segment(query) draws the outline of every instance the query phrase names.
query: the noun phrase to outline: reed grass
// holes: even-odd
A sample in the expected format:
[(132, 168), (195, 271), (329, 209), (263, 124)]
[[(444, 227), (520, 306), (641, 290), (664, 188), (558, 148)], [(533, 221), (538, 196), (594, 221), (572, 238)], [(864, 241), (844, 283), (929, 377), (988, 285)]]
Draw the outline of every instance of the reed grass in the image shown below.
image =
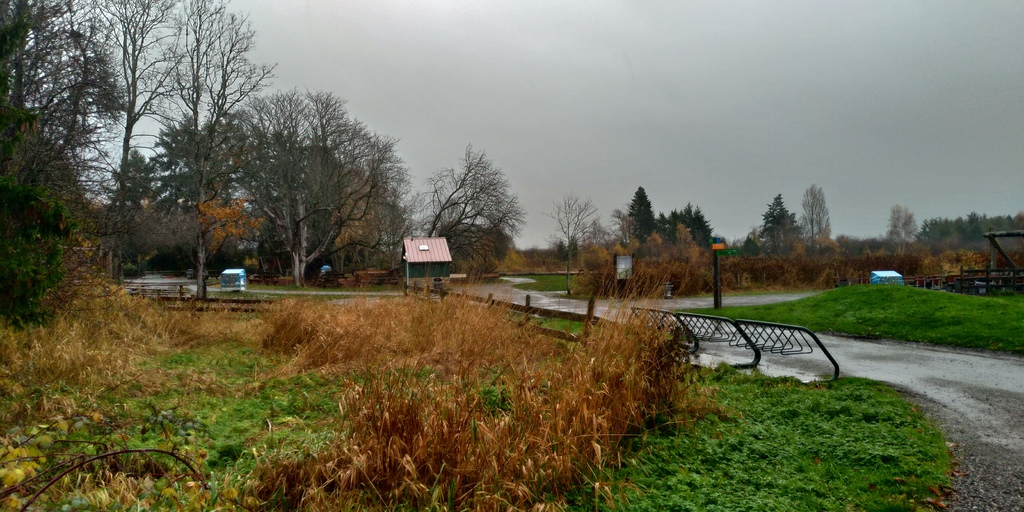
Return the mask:
[(255, 467), (251, 492), (276, 507), (315, 509), (376, 508), (500, 510), (565, 506), (565, 493), (621, 462), (623, 440), (638, 434), (659, 414), (695, 419), (714, 407), (709, 398), (692, 386), (684, 353), (661, 333), (625, 323), (601, 323), (582, 344), (561, 344), (508, 321), (504, 311), (451, 297), (439, 303), (410, 299), (382, 302), (349, 303), (344, 309), (310, 308), (308, 303), (287, 300), (268, 315), (264, 349), (292, 354), (295, 359), (281, 370), (286, 372), (319, 371), (350, 380), (339, 400), (338, 437), (329, 446), (307, 457), (268, 457)]
[[(140, 365), (150, 357), (169, 353), (173, 350), (210, 342), (255, 337), (254, 332), (259, 332), (259, 323), (226, 322), (222, 317), (196, 315), (188, 312), (166, 311), (150, 301), (130, 296), (116, 286), (95, 293), (73, 296), (58, 315), (48, 324), (21, 330), (0, 327), (0, 400), (7, 402), (0, 415), (0, 422), (5, 424), (57, 415), (69, 416), (75, 412), (77, 402), (89, 402), (92, 395), (130, 381), (146, 382), (155, 380), (151, 372)], [(47, 390), (76, 389), (77, 401), (63, 393), (51, 393)]]

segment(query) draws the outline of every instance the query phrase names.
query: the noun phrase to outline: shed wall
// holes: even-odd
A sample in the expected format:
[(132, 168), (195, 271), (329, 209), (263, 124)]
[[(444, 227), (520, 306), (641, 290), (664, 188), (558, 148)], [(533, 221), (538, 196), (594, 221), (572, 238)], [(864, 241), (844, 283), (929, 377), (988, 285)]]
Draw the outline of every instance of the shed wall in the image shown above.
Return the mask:
[[(451, 262), (436, 262), (434, 263), (408, 263), (408, 278), (416, 279), (417, 278), (426, 278), (441, 277), (446, 278), (450, 277), (451, 271)], [(405, 271), (404, 266), (402, 271)]]

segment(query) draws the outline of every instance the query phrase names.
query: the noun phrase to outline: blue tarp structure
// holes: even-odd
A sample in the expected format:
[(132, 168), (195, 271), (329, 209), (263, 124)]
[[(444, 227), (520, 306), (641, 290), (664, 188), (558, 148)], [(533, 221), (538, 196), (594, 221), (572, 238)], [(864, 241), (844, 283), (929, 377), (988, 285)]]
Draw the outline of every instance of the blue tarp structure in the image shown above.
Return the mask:
[(872, 271), (870, 277), (870, 284), (889, 284), (902, 285), (904, 284), (902, 275), (894, 271), (888, 270), (884, 271)]
[(220, 275), (220, 285), (221, 291), (245, 291), (246, 287), (246, 273), (244, 269), (225, 269)]

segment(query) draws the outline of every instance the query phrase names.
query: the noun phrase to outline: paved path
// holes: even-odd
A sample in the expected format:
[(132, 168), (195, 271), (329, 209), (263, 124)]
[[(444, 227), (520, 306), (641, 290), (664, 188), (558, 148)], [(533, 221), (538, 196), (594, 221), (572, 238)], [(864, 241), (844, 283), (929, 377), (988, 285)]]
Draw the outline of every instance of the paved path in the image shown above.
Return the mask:
[[(856, 338), (819, 334), (819, 338), (839, 363), (842, 376), (857, 376), (885, 382), (902, 393), (942, 426), (948, 440), (957, 443), (954, 450), (961, 464), (959, 470), (968, 474), (956, 480), (957, 495), (949, 510), (996, 510), (1024, 511), (1024, 358), (1004, 353), (949, 348), (930, 344)], [(809, 355), (787, 356), (764, 354), (759, 369), (766, 374), (794, 376), (806, 381), (832, 373), (832, 366), (818, 350)], [(534, 306), (565, 311), (586, 312), (586, 301), (566, 298), (560, 293), (516, 291), (507, 283), (469, 287), (469, 292), (523, 304), (528, 293)], [(702, 343), (697, 360), (698, 364), (716, 364), (720, 362), (749, 362), (751, 352), (719, 343)], [(764, 304), (799, 299), (813, 293), (791, 293), (750, 296), (727, 296), (722, 300), (726, 306)], [(712, 298), (645, 300), (641, 306), (671, 310), (712, 307)], [(599, 300), (596, 305), (596, 315), (607, 317), (632, 304), (613, 300)]]

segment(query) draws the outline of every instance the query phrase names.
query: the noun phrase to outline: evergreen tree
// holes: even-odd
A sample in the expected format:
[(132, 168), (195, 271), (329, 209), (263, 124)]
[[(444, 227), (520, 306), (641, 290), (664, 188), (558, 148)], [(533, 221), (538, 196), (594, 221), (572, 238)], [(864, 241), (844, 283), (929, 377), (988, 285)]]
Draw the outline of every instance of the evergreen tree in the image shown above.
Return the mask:
[(799, 229), (795, 214), (790, 212), (786, 207), (780, 194), (778, 194), (763, 215), (763, 222), (760, 232), (762, 251), (769, 256), (780, 256), (788, 254), (792, 249), (794, 240), (799, 236)]
[(713, 233), (712, 227), (707, 219), (704, 215), (699, 207), (688, 203), (681, 213), (681, 223), (685, 225), (689, 230), (695, 242), (702, 247), (710, 247), (709, 240)]
[(739, 255), (744, 257), (751, 256), (756, 256), (760, 254), (760, 247), (757, 241), (752, 236), (748, 235), (739, 249)]
[[(43, 300), (49, 290), (59, 284), (63, 277), (62, 261), (63, 245), (70, 232), (67, 208), (51, 197), (48, 191), (42, 187), (20, 184), (13, 178), (0, 174), (0, 327), (5, 323), (18, 327), (44, 321), (50, 314), (44, 307)], [(12, 165), (12, 155), (25, 134), (32, 130), (36, 116), (30, 111), (12, 106), (10, 100), (10, 76), (5, 65), (0, 65), (0, 162), (5, 170)], [(27, 31), (27, 25), (20, 21), (0, 26), (0, 63), (6, 63), (17, 50)]]
[(677, 238), (677, 227), (681, 225), (687, 228), (693, 242), (702, 247), (709, 247), (709, 240), (713, 233), (711, 226), (699, 207), (688, 203), (682, 211), (673, 209), (668, 215), (659, 212), (655, 222), (657, 232), (666, 243), (676, 244), (686, 242)]
[(643, 241), (656, 230), (657, 224), (651, 203), (643, 187), (638, 187), (628, 208), (628, 215), (633, 221), (632, 231), (631, 233), (634, 240)]
[(663, 212), (659, 212), (656, 221), (656, 231), (665, 242), (673, 244), (677, 243), (676, 234), (676, 227), (679, 223), (677, 210), (673, 210), (667, 217)]

